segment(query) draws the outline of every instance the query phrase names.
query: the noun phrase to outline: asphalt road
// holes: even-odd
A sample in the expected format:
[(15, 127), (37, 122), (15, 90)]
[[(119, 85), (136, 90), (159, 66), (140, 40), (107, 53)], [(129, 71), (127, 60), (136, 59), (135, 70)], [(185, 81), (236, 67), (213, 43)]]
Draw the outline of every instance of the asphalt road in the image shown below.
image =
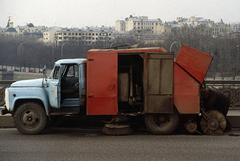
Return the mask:
[(240, 161), (240, 136), (204, 136), (182, 135), (159, 136), (144, 134), (138, 134), (126, 136), (105, 136), (96, 131), (88, 132), (76, 129), (57, 129), (51, 131), (47, 134), (39, 135), (22, 135), (18, 133), (16, 129), (0, 129), (0, 161)]

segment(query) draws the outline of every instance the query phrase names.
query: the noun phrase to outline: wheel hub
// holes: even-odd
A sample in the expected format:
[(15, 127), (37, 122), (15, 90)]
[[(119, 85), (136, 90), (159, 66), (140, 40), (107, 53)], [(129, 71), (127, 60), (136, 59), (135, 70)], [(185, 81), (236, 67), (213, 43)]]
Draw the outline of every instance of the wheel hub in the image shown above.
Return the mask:
[(211, 130), (217, 130), (219, 127), (219, 122), (215, 119), (212, 119), (208, 120), (208, 128)]
[(23, 115), (23, 123), (26, 125), (34, 125), (38, 120), (38, 118), (36, 114), (32, 111), (26, 111)]

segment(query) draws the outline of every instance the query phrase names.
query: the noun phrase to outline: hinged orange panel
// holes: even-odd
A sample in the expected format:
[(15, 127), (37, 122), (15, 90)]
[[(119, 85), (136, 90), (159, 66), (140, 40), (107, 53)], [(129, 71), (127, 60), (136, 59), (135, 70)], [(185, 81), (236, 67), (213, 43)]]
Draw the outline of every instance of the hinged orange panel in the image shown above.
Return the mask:
[(117, 95), (118, 91), (117, 76), (118, 71), (117, 64), (117, 56), (116, 52), (112, 51), (97, 51), (99, 52), (90, 51), (87, 56), (88, 61), (87, 62), (87, 115), (116, 115), (118, 112), (118, 100)]
[(180, 50), (178, 54), (176, 59), (176, 63), (179, 65), (195, 79), (201, 83), (203, 83), (204, 79), (212, 60), (212, 56), (208, 53), (200, 51), (200, 50), (183, 45)]
[(200, 111), (200, 84), (194, 79), (185, 71), (177, 64), (175, 62), (174, 67), (174, 104), (180, 114), (190, 114), (199, 113)]

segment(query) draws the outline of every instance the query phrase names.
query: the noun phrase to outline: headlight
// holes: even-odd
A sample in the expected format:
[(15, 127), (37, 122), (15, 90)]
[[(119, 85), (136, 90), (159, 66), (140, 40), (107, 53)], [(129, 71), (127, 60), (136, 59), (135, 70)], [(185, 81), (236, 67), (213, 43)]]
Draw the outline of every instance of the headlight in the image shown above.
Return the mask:
[(9, 111), (9, 89), (7, 87), (5, 90), (5, 101), (6, 107)]

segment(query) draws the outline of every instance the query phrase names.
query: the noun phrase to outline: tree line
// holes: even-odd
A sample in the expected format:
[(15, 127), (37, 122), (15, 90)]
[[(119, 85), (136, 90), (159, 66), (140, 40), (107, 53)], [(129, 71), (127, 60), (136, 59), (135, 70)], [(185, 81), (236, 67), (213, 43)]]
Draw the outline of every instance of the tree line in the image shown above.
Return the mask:
[[(56, 60), (63, 58), (85, 58), (88, 50), (94, 48), (121, 48), (134, 46), (137, 47), (143, 47), (158, 46), (166, 48), (168, 51), (171, 45), (172, 47), (172, 51), (176, 52), (181, 44), (187, 44), (191, 46), (211, 53), (214, 57), (209, 73), (210, 76), (220, 74), (223, 76), (229, 76), (240, 75), (240, 34), (238, 33), (224, 35), (216, 37), (203, 33), (199, 28), (194, 28), (184, 27), (179, 29), (173, 30), (169, 33), (165, 33), (159, 36), (160, 41), (145, 43), (144, 38), (144, 33), (131, 32), (122, 36), (117, 37), (111, 41), (100, 41), (93, 44), (89, 44), (70, 42), (60, 45), (47, 45), (37, 39), (24, 37), (20, 38), (1, 36), (0, 39), (0, 65), (8, 65), (32, 67), (41, 67), (45, 65), (49, 68), (51, 68)], [(172, 45), (173, 42), (178, 42), (174, 45)]]

